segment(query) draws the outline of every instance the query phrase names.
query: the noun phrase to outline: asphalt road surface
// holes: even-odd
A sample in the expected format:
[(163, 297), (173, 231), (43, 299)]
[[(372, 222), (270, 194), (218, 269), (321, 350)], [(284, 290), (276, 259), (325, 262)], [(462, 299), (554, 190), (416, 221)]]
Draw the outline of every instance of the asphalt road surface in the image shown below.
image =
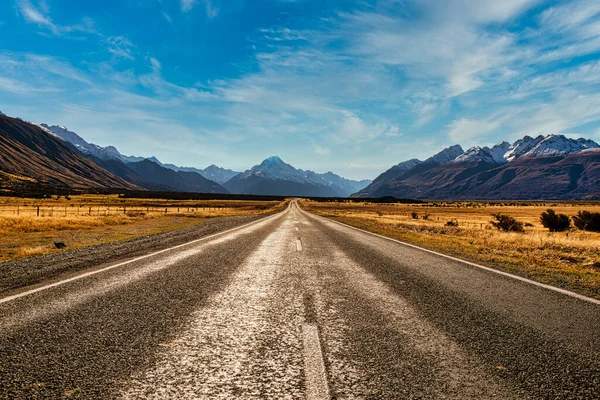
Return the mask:
[(31, 288), (0, 299), (0, 398), (242, 399), (247, 398), (294, 399), (600, 399), (600, 302), (544, 287), (377, 236), (306, 213), (294, 201), (286, 211), (247, 225), (155, 253)]

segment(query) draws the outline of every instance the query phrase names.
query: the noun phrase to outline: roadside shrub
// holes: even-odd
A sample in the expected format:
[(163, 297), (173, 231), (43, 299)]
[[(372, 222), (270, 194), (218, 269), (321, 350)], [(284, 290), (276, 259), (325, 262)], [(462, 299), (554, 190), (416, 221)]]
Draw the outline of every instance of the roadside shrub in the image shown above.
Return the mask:
[(447, 221), (446, 226), (454, 227), (458, 227), (459, 225), (459, 223), (457, 219), (454, 219)]
[(419, 218), (418, 213), (414, 212), (412, 212), (411, 215), (413, 219), (417, 219)]
[(425, 220), (428, 220), (430, 215), (428, 214), (425, 214), (425, 216), (424, 214), (422, 218)]
[(543, 212), (540, 217), (540, 221), (544, 227), (548, 228), (552, 232), (560, 232), (568, 230), (571, 226), (571, 221), (568, 215), (562, 214), (558, 214), (552, 209), (548, 209), (547, 211)]
[(510, 216), (502, 214), (492, 214), (496, 220), (496, 221), (489, 222), (499, 230), (506, 232), (524, 232), (524, 228), (522, 223)]
[(587, 211), (579, 211), (577, 215), (573, 216), (573, 220), (576, 227), (581, 230), (591, 231), (596, 232), (600, 232), (600, 213), (594, 213)]

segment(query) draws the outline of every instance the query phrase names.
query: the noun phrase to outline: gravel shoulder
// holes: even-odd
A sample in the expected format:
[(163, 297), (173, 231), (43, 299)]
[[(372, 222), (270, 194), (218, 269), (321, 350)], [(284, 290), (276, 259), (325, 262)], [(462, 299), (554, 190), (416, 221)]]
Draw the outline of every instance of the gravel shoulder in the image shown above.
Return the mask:
[(265, 215), (246, 215), (240, 216), (215, 218), (187, 228), (144, 236), (119, 242), (102, 244), (69, 250), (63, 252), (41, 255), (23, 259), (0, 263), (0, 295), (7, 295), (17, 291), (21, 288), (64, 277), (87, 269), (100, 268), (107, 264), (125, 260), (151, 252), (174, 246), (240, 226), (265, 217)]

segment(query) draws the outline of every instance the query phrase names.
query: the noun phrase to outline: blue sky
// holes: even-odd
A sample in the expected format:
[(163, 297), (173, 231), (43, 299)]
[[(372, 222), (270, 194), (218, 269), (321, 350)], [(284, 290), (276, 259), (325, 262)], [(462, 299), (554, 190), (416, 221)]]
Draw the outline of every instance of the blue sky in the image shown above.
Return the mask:
[(335, 172), (351, 178), (372, 178), (395, 163), (414, 157), (424, 158), (451, 144), (487, 145), (528, 135), (560, 133), (600, 139), (600, 2), (596, 0), (552, 1), (524, 0), (371, 1), (249, 0), (5, 0), (0, 3), (0, 111), (32, 121), (66, 125), (92, 143), (117, 146), (123, 153), (157, 157), (164, 162), (200, 167), (213, 163), (242, 171), (275, 153), (296, 167)]

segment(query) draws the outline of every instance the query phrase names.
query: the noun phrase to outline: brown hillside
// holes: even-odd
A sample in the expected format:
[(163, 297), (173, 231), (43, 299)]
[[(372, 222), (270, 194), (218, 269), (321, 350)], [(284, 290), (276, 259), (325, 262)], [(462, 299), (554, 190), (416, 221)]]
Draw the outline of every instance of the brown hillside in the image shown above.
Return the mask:
[(92, 162), (60, 140), (34, 125), (18, 119), (0, 115), (0, 172), (3, 172), (0, 184), (4, 185), (16, 179), (21, 181), (25, 178), (30, 178), (42, 185), (47, 185), (76, 188), (111, 188), (138, 189), (138, 187), (114, 175)]

